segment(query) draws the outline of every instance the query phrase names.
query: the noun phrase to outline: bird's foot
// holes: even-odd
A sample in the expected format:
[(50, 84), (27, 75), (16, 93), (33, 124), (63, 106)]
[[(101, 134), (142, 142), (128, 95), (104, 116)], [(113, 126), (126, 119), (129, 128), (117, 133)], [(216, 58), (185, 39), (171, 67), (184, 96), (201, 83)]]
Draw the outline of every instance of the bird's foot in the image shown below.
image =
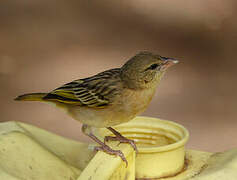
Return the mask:
[(138, 150), (134, 140), (129, 139), (123, 136), (118, 132), (112, 128), (107, 128), (114, 134), (116, 135), (114, 136), (105, 136), (104, 141), (105, 142), (107, 142), (111, 140), (112, 141), (117, 141), (121, 142), (118, 144), (123, 143), (127, 143), (131, 145), (136, 152), (137, 154), (138, 152)]
[(103, 151), (111, 155), (115, 155), (120, 157), (126, 164), (126, 168), (128, 165), (128, 163), (123, 153), (121, 152), (123, 151), (118, 150), (114, 150), (108, 146), (109, 145), (103, 144), (105, 145), (97, 146), (93, 149), (96, 151)]
[(96, 151), (104, 151), (104, 152), (109, 154), (119, 156), (126, 164), (126, 168), (128, 165), (128, 163), (123, 153), (121, 152), (123, 151), (118, 150), (114, 150), (107, 145), (99, 139), (92, 133), (91, 132), (87, 133), (89, 131), (87, 131), (89, 126), (87, 125), (83, 125), (82, 129), (83, 133), (85, 133), (87, 135), (97, 143), (101, 146), (97, 146), (93, 149)]
[(136, 146), (135, 141), (124, 137), (125, 136), (105, 136), (104, 140), (105, 142), (112, 141), (119, 141), (119, 145), (121, 143), (127, 143), (131, 145), (136, 152), (137, 154), (138, 152), (138, 150)]

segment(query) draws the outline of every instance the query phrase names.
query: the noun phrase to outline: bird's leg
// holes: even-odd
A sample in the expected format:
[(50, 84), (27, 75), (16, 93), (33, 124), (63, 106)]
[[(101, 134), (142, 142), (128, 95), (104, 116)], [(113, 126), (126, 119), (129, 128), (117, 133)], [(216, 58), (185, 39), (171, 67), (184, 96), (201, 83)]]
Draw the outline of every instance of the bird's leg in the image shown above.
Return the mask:
[(136, 152), (137, 154), (138, 152), (138, 150), (134, 141), (134, 140), (129, 139), (121, 135), (121, 134), (111, 127), (107, 127), (107, 129), (111, 131), (115, 136), (106, 136), (104, 140), (106, 142), (110, 140), (115, 141), (119, 141), (121, 143), (129, 143), (133, 148)]
[(98, 139), (94, 134), (89, 131), (88, 132), (89, 126), (87, 125), (83, 125), (82, 128), (82, 132), (88, 136), (92, 139), (101, 146), (97, 146), (93, 149), (96, 151), (103, 151), (109, 154), (118, 156), (126, 163), (126, 167), (127, 167), (128, 163), (123, 153), (121, 152), (123, 151), (118, 150), (114, 150), (107, 145), (103, 142)]

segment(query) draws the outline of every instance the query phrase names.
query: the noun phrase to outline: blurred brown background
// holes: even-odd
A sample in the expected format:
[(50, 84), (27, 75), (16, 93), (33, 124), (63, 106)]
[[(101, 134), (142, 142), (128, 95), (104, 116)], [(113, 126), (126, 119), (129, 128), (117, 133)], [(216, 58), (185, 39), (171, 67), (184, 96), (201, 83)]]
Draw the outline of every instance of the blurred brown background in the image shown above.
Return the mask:
[(68, 1), (64, 0), (37, 0), (33, 1), (23, 0), (1, 0), (0, 5), (0, 107), (0, 121), (18, 121), (27, 122), (46, 129), (61, 135), (75, 139), (86, 140), (80, 131), (80, 124), (59, 110), (49, 105), (35, 102), (14, 102), (13, 99), (18, 95), (31, 92), (47, 92), (67, 82), (94, 74), (106, 69), (120, 66), (129, 58), (142, 49), (152, 51), (165, 56), (178, 58), (182, 62), (171, 68), (163, 80), (154, 99), (144, 115), (172, 120), (182, 124), (189, 129), (191, 136), (188, 147), (208, 151), (221, 151), (237, 146), (237, 98), (236, 69), (237, 25), (236, 21), (237, 13), (236, 9), (237, 5), (236, 0), (205, 0), (193, 1), (181, 0), (177, 1), (157, 0), (132, 0), (128, 1), (92, 0), (83, 1), (75, 0)]

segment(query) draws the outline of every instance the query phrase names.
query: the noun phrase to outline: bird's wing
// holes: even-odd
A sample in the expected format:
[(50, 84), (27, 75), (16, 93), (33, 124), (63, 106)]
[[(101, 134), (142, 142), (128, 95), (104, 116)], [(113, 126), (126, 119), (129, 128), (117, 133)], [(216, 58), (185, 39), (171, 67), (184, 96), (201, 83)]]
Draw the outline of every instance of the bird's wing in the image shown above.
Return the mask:
[(119, 75), (120, 69), (110, 69), (112, 70), (105, 71), (94, 76), (88, 78), (76, 80), (66, 84), (54, 90), (48, 94), (44, 97), (44, 100), (55, 101), (67, 104), (75, 105), (92, 107), (97, 108), (103, 108), (113, 103), (113, 100), (115, 96), (119, 94), (121, 81), (119, 77)]

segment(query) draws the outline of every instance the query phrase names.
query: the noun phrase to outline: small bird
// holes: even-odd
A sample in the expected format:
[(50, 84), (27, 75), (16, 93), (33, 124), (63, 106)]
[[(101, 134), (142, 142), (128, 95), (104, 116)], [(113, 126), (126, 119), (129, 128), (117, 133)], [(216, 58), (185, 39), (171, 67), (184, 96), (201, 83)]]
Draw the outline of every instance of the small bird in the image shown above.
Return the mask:
[[(121, 157), (121, 159), (127, 163), (127, 161), (123, 153), (119, 150), (114, 150), (105, 143), (110, 140), (116, 140), (122, 143), (130, 143), (137, 153), (137, 148), (134, 141), (126, 138), (114, 129), (111, 127), (119, 124), (127, 122), (145, 110), (149, 104), (156, 90), (156, 88), (167, 69), (169, 67), (179, 62), (172, 58), (162, 57), (162, 56), (145, 51), (137, 54), (126, 62), (121, 68), (110, 69), (87, 78), (75, 80), (64, 85), (48, 93), (35, 93), (25, 94), (17, 97), (15, 100), (20, 101), (38, 101), (52, 103), (56, 105), (56, 107), (62, 108), (73, 118), (83, 123), (82, 132), (88, 136), (100, 145), (94, 149), (103, 151), (112, 155), (116, 155)], [(100, 141), (92, 132), (92, 127), (101, 128), (106, 128), (112, 132), (115, 136), (106, 136), (104, 142)]]

